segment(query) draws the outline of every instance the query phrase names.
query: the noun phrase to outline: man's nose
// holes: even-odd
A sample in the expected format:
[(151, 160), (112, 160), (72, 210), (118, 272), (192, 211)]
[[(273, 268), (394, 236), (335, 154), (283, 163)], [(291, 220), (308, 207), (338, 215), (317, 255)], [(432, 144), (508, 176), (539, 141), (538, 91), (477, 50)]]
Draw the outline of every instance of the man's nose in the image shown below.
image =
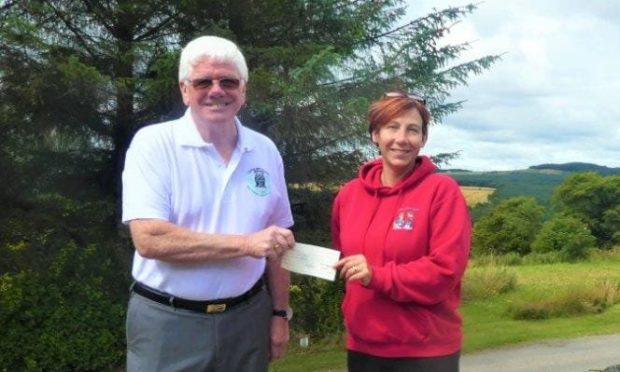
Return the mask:
[(220, 95), (224, 94), (224, 90), (225, 91), (222, 87), (219, 80), (213, 80), (212, 86), (210, 87), (209, 94), (212, 95)]

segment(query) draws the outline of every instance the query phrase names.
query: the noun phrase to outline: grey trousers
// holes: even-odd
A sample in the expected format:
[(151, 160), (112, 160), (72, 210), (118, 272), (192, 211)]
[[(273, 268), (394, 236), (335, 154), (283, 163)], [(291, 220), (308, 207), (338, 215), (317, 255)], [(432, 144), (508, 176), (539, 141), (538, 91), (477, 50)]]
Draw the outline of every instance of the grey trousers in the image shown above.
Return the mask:
[(267, 371), (269, 360), (269, 350), (272, 304), (268, 292), (263, 290), (246, 302), (238, 305), (222, 313), (212, 314), (204, 314), (187, 310), (177, 309), (152, 301), (134, 293), (131, 294), (127, 314), (127, 372), (184, 371), (202, 371), (206, 372), (233, 371)]

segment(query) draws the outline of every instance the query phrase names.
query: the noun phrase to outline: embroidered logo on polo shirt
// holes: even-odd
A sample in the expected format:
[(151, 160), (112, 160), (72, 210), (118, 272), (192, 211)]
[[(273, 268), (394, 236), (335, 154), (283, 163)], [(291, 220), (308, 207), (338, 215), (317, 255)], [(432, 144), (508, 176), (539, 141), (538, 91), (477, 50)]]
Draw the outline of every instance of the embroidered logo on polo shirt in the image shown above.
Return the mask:
[(418, 209), (410, 208), (402, 208), (398, 210), (398, 211), (392, 225), (392, 230), (412, 230), (414, 225), (415, 219), (415, 215)]
[(248, 171), (247, 181), (248, 187), (252, 192), (261, 197), (269, 195), (271, 191), (271, 181), (270, 176), (268, 172), (261, 168), (253, 168)]

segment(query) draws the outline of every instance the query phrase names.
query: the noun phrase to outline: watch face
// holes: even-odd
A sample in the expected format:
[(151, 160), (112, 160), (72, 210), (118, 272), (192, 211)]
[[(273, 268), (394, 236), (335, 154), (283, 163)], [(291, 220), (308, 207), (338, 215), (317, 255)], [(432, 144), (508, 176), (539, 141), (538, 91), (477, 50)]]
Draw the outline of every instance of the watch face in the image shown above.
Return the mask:
[(287, 308), (286, 312), (286, 316), (287, 320), (291, 320), (293, 316), (293, 309), (289, 307), (290, 308)]

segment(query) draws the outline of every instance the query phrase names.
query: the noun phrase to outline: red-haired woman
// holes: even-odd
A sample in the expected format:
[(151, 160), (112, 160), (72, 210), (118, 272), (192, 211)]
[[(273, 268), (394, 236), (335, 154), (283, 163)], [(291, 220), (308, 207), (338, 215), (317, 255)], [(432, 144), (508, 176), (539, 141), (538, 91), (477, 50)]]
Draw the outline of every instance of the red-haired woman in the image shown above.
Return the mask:
[(346, 283), (346, 292), (342, 306), (347, 334), (347, 360), (349, 371), (415, 371), (458, 372), (462, 335), (462, 321), (457, 309), (460, 303), (461, 280), (466, 268), (470, 248), (471, 224), (466, 203), (456, 182), (448, 176), (435, 173), (436, 167), (427, 157), (418, 155), (427, 140), (430, 114), (422, 98), (399, 92), (390, 92), (371, 105), (369, 111), (369, 130), (372, 141), (378, 146), (381, 157), (361, 166), (358, 178), (343, 185), (334, 202), (332, 220), (332, 237), (335, 247), (341, 250), (343, 257), (336, 266)]

